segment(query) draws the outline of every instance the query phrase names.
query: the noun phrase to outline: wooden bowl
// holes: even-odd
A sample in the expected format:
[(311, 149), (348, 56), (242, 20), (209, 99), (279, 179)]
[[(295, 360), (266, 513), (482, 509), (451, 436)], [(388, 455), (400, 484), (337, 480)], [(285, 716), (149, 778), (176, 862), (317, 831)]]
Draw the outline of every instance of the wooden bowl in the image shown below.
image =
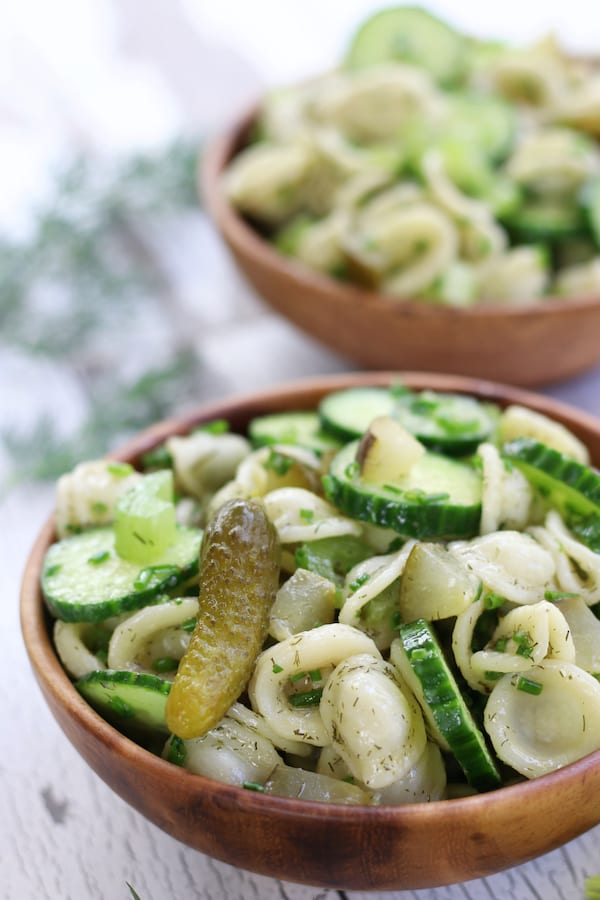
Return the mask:
[[(80, 696), (58, 662), (51, 638), (51, 622), (41, 597), (40, 578), (45, 551), (56, 536), (51, 518), (39, 534), (26, 566), (21, 593), (22, 630), (33, 670), (52, 713), (71, 742), (96, 773), (121, 797), (164, 831), (203, 853), (248, 870), (289, 881), (354, 890), (388, 890), (431, 887), (486, 876), (556, 848), (600, 822), (600, 750), (556, 772), (528, 782), (471, 797), (398, 807), (350, 807), (267, 796), (204, 778), (166, 762), (129, 740), (101, 718)], [(175, 433), (185, 433), (202, 421), (225, 417), (235, 430), (242, 430), (254, 415), (288, 409), (313, 408), (326, 392), (360, 384), (387, 384), (399, 374), (383, 373), (314, 379), (205, 406), (181, 418), (166, 421), (140, 434), (115, 456), (135, 464), (141, 454)], [(596, 462), (600, 462), (600, 421), (552, 400), (508, 387), (464, 378), (407, 373), (401, 378), (410, 387), (465, 392), (502, 404), (521, 402), (562, 422), (587, 443)]]
[(268, 304), (308, 334), (357, 363), (372, 369), (412, 369), (451, 373), (487, 378), (524, 386), (538, 385), (571, 377), (600, 363), (600, 295), (583, 298), (549, 298), (540, 303), (511, 306), (496, 304), (460, 309), (414, 301), (401, 301), (334, 280), (280, 254), (228, 201), (222, 189), (222, 175), (231, 160), (245, 144), (256, 113), (245, 116), (227, 133), (212, 144), (205, 155), (201, 175), (202, 191), (206, 204), (239, 269)]

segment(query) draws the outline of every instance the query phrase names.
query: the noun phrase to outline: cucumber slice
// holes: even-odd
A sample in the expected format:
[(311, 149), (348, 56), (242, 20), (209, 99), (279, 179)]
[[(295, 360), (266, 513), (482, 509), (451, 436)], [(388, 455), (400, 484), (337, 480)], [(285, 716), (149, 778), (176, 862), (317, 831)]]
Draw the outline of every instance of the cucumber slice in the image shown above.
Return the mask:
[(581, 209), (573, 205), (556, 203), (556, 201), (530, 201), (521, 205), (501, 219), (514, 243), (529, 244), (539, 243), (552, 245), (564, 240), (582, 236), (586, 234), (586, 223)]
[(502, 781), (493, 758), (486, 745), (484, 737), (467, 706), (456, 681), (446, 661), (433, 629), (427, 621), (421, 619), (414, 622), (400, 626), (400, 640), (417, 684), (417, 699), (424, 703), (428, 716), (433, 722), (462, 769), (469, 783), (478, 790), (483, 791), (498, 787)]
[(559, 511), (564, 519), (586, 545), (598, 552), (600, 540), (600, 472), (532, 438), (520, 437), (503, 445), (502, 454), (514, 463), (547, 501)]
[(165, 716), (166, 701), (171, 686), (170, 682), (154, 675), (121, 670), (92, 671), (76, 682), (75, 686), (80, 693), (103, 717), (121, 730), (129, 731), (133, 728), (156, 730), (168, 733)]
[(466, 455), (474, 452), (478, 445), (492, 436), (496, 429), (499, 410), (492, 404), (485, 404), (467, 396), (426, 391), (418, 392), (375, 387), (371, 388), (351, 388), (330, 394), (320, 403), (319, 412), (324, 430), (348, 441), (363, 436), (373, 419), (379, 416), (390, 416), (396, 419), (426, 446), (436, 451), (456, 455)]
[(340, 442), (322, 430), (319, 415), (313, 411), (295, 411), (286, 413), (277, 413), (254, 418), (249, 424), (248, 429), (249, 436), (253, 445), (257, 447), (282, 443), (302, 446), (319, 454), (340, 448)]
[(444, 22), (417, 5), (386, 8), (368, 18), (353, 37), (345, 61), (347, 68), (358, 69), (393, 61), (402, 61), (426, 68), (437, 82), (444, 84), (453, 83), (464, 73), (466, 59), (466, 38)]
[(393, 485), (368, 483), (361, 479), (356, 454), (358, 441), (347, 444), (333, 459), (328, 476), (324, 477), (325, 492), (330, 500), (348, 516), (393, 529), (405, 537), (454, 539), (471, 537), (478, 533), (481, 513), (481, 475), (464, 463), (430, 452), (425, 453), (404, 478)]
[(116, 552), (114, 530), (110, 527), (92, 529), (67, 538), (52, 545), (46, 554), (42, 578), (42, 589), (48, 606), (56, 617), (65, 621), (97, 621), (142, 607), (154, 601), (161, 595), (193, 577), (198, 571), (198, 556), (202, 534), (199, 530), (177, 526), (175, 543), (154, 560), (154, 565), (141, 568), (139, 564), (120, 558)]
[(373, 555), (373, 550), (359, 538), (353, 535), (338, 536), (307, 542), (299, 546), (295, 552), (295, 559), (297, 566), (317, 574), (333, 582), (339, 587), (343, 586), (345, 576), (355, 565)]
[(465, 455), (473, 453), (481, 442), (490, 439), (497, 427), (499, 408), (489, 403), (482, 403), (469, 396), (450, 394), (442, 394), (432, 391), (423, 391), (416, 394), (407, 394), (399, 398), (396, 411), (396, 416), (402, 425), (433, 451), (455, 455)]
[(367, 387), (365, 388), (350, 388), (333, 392), (324, 397), (319, 406), (318, 413), (324, 430), (344, 442), (353, 440), (362, 436), (373, 419), (380, 416), (393, 416), (396, 406), (396, 401), (393, 393), (389, 388)]

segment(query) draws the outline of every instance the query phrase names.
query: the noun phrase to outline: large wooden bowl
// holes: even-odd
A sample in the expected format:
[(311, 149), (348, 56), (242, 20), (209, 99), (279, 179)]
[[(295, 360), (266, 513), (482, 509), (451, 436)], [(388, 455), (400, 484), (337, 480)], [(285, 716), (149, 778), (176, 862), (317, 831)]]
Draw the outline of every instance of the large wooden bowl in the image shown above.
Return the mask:
[[(23, 580), (21, 598), (22, 630), (33, 670), (51, 710), (65, 734), (86, 761), (113, 790), (155, 824), (179, 840), (215, 858), (252, 871), (290, 881), (355, 890), (381, 890), (432, 887), (485, 876), (523, 862), (564, 843), (600, 822), (600, 750), (558, 771), (532, 781), (467, 798), (398, 807), (351, 807), (286, 799), (256, 793), (194, 775), (160, 759), (120, 734), (97, 714), (76, 691), (57, 659), (50, 636), (51, 623), (40, 593), (40, 577), (45, 551), (56, 536), (52, 518), (41, 531), (29, 558)], [(245, 397), (218, 402), (149, 429), (124, 447), (117, 458), (135, 463), (143, 453), (174, 433), (185, 433), (196, 424), (219, 416), (229, 419), (233, 428), (243, 430), (250, 418), (260, 413), (295, 408), (313, 408), (326, 392), (355, 384), (383, 384), (398, 376), (382, 373), (315, 379)], [(466, 392), (501, 403), (521, 402), (564, 423), (587, 443), (596, 462), (600, 462), (600, 422), (552, 400), (515, 389), (470, 379), (405, 373), (403, 381), (413, 387)]]
[(202, 189), (206, 204), (235, 261), (253, 287), (270, 306), (308, 334), (357, 363), (372, 369), (411, 369), (452, 373), (487, 378), (524, 386), (538, 385), (574, 376), (600, 363), (600, 297), (546, 299), (543, 303), (510, 306), (500, 303), (463, 309), (395, 299), (334, 280), (280, 254), (228, 201), (222, 189), (222, 174), (236, 153), (245, 145), (254, 114), (242, 118), (230, 131), (212, 144), (205, 155), (201, 175)]

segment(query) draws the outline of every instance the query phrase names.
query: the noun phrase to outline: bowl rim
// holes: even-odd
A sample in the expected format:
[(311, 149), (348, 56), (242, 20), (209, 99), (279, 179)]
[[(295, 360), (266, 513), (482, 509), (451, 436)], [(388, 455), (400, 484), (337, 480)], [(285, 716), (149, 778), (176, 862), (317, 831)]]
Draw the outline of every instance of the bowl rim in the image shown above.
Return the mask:
[[(398, 806), (353, 806), (272, 796), (214, 780), (188, 771), (162, 759), (124, 735), (100, 716), (80, 695), (59, 661), (51, 637), (52, 621), (42, 598), (40, 578), (45, 552), (55, 538), (55, 519), (53, 513), (43, 526), (29, 554), (22, 580), (20, 595), (20, 617), (22, 633), (29, 660), (44, 695), (66, 710), (75, 721), (101, 744), (133, 766), (139, 765), (160, 776), (193, 786), (195, 791), (208, 791), (229, 809), (262, 814), (268, 813), (336, 823), (344, 820), (404, 823), (425, 822), (436, 817), (441, 810), (451, 819), (493, 804), (495, 808), (510, 807), (521, 800), (531, 804), (550, 787), (577, 780), (585, 781), (587, 775), (600, 767), (600, 749), (559, 769), (533, 779), (464, 797)], [(311, 377), (283, 383), (274, 387), (248, 392), (201, 404), (180, 415), (168, 418), (143, 430), (106, 458), (135, 462), (140, 455), (158, 444), (169, 435), (186, 433), (196, 425), (216, 417), (226, 417), (264, 404), (267, 400), (288, 404), (308, 393), (322, 395), (336, 389), (361, 385), (384, 385), (400, 378), (409, 386), (468, 393), (503, 404), (516, 403), (531, 405), (578, 430), (595, 430), (600, 437), (600, 420), (565, 403), (515, 387), (480, 379), (416, 372), (394, 372), (388, 371)]]
[(245, 109), (227, 128), (209, 142), (204, 152), (199, 156), (197, 168), (197, 182), (200, 196), (204, 198), (209, 212), (226, 239), (238, 246), (243, 246), (245, 252), (252, 261), (264, 268), (277, 270), (297, 285), (309, 290), (326, 291), (349, 303), (358, 303), (375, 310), (378, 308), (425, 319), (431, 316), (447, 318), (459, 322), (480, 317), (484, 320), (500, 317), (505, 318), (524, 319), (542, 313), (546, 316), (559, 316), (595, 308), (600, 305), (600, 293), (571, 297), (552, 295), (544, 296), (541, 301), (525, 301), (509, 305), (500, 301), (488, 301), (463, 308), (440, 304), (424, 303), (414, 299), (398, 299), (389, 294), (368, 290), (349, 282), (341, 282), (325, 274), (317, 272), (297, 261), (278, 252), (226, 198), (222, 182), (228, 165), (245, 145), (250, 130), (260, 113), (261, 103), (260, 98)]

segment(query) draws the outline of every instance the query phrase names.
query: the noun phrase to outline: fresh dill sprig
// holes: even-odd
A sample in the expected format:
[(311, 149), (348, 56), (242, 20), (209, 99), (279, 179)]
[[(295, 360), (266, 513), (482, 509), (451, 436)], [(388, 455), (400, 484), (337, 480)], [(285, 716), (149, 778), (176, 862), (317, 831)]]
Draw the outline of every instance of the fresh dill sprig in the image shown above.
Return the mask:
[[(198, 206), (195, 182), (198, 142), (179, 140), (158, 152), (137, 154), (108, 165), (87, 157), (76, 158), (58, 174), (51, 197), (34, 211), (34, 226), (28, 239), (19, 243), (0, 236), (0, 349), (9, 347), (26, 357), (39, 358), (69, 367), (88, 396), (88, 416), (77, 434), (65, 441), (55, 423), (61, 412), (45, 413), (26, 434), (14, 432), (9, 425), (0, 428), (0, 442), (11, 461), (10, 482), (30, 478), (54, 478), (81, 460), (103, 454), (117, 441), (191, 399), (201, 369), (192, 334), (180, 324), (171, 286), (142, 236), (143, 226), (161, 223), (163, 218)], [(113, 336), (130, 334), (134, 341), (137, 323), (145, 321), (149, 312), (160, 326), (160, 359), (152, 346), (145, 351), (151, 363), (146, 370), (125, 374), (124, 349)]]

